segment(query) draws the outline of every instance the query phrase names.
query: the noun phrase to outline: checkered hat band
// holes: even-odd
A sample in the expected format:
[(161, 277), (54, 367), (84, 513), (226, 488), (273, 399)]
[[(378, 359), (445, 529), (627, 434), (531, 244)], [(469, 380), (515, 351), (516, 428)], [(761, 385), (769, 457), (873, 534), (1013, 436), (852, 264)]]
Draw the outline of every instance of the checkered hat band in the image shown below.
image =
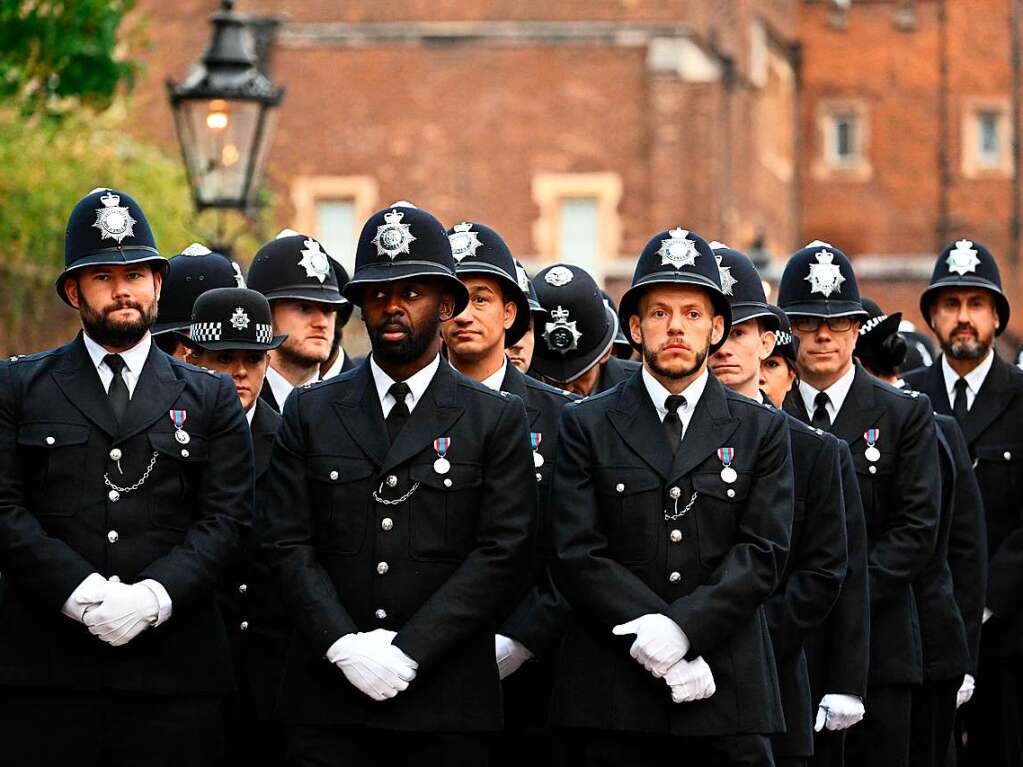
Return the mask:
[(261, 323), (255, 323), (256, 343), (270, 344), (273, 338), (273, 334), (272, 325)]
[(198, 323), (192, 323), (190, 327), (190, 336), (192, 340), (200, 343), (212, 341), (220, 341), (222, 333), (222, 323), (218, 322), (200, 322)]

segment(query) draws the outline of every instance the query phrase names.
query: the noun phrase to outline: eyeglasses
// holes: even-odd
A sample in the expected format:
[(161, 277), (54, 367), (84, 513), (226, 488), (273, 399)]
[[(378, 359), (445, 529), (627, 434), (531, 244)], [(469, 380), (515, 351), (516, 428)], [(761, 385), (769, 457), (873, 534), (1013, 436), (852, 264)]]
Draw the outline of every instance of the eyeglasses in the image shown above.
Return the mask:
[(829, 329), (834, 332), (846, 332), (852, 329), (855, 320), (851, 317), (831, 317), (825, 318), (809, 316), (799, 316), (791, 318), (791, 323), (794, 330), (801, 332), (810, 333), (817, 332), (820, 328), (822, 324), (826, 323)]

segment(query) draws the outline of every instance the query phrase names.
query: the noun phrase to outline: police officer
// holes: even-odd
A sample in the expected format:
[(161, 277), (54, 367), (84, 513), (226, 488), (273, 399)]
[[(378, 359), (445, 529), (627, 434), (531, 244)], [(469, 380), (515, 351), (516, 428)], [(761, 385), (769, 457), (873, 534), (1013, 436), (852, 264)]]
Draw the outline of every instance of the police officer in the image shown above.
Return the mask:
[(530, 319), (527, 331), (516, 341), (510, 344), (507, 349), (507, 355), (511, 364), (524, 374), (528, 373), (531, 365), (534, 351), (534, 328), (537, 322), (541, 322), (548, 312), (539, 303), (535, 289), (522, 264), (515, 260), (517, 281), (520, 288), (527, 296), (528, 300)]
[[(985, 509), (989, 568), (976, 690), (971, 703), (963, 709), (967, 739), (963, 762), (972, 765), (1017, 765), (1023, 762), (1023, 676), (1020, 664), (1023, 659), (1023, 612), (1020, 600), (1023, 565), (1023, 531), (1018, 500), (1023, 489), (1019, 462), (1023, 459), (1023, 371), (1002, 360), (993, 349), (995, 339), (1007, 327), (1011, 309), (1002, 291), (997, 262), (986, 247), (967, 238), (948, 245), (938, 257), (930, 284), (920, 298), (921, 313), (938, 340), (943, 354), (930, 366), (905, 375), (906, 384), (927, 394), (941, 413), (953, 415), (961, 426), (972, 458)], [(973, 680), (965, 679), (964, 696)]]
[(534, 282), (539, 302), (547, 312), (547, 317), (534, 327), (534, 352), (531, 371), (545, 380), (583, 397), (602, 391), (614, 385), (638, 367), (638, 363), (624, 361), (610, 356), (618, 326), (618, 319), (604, 303), (599, 287), (586, 271), (574, 265), (558, 264), (544, 269), (536, 275)]
[[(343, 329), (350, 319), (354, 308), (352, 304), (346, 300), (338, 306), (335, 322), (334, 337), (329, 357), (321, 366), (320, 380), (326, 380), (349, 370), (358, 363), (349, 356), (343, 346)], [(338, 260), (332, 259), (332, 267), (336, 274), (339, 291), (343, 291), (349, 280), (348, 272)]]
[(169, 259), (167, 273), (162, 286), (156, 321), (150, 331), (157, 346), (167, 353), (184, 359), (189, 348), (182, 343), (178, 334), (188, 329), (193, 305), (198, 297), (207, 290), (238, 286), (242, 280), (239, 266), (220, 253), (215, 253), (199, 243), (192, 243), (180, 253)]
[(712, 250), (697, 234), (678, 228), (655, 235), (642, 251), (631, 286), (622, 299), (619, 311), (644, 359), (643, 370), (612, 389), (564, 409), (555, 486), (556, 582), (572, 605), (575, 618), (563, 641), (552, 710), (553, 721), (562, 728), (559, 755), (565, 764), (650, 765), (670, 754), (683, 754), (691, 764), (772, 764), (768, 734), (784, 728), (774, 660), (763, 607), (780, 582), (790, 538), (794, 498), (786, 416), (727, 390), (707, 372), (707, 358), (725, 342), (731, 315)]
[[(228, 714), (228, 749), (234, 763), (277, 767), (285, 762), (283, 732), (274, 711), (290, 626), (285, 619), (277, 585), (271, 581), (257, 538), (251, 525), (244, 531), (240, 554), (223, 583), (220, 602), (233, 653), (238, 690)], [(189, 361), (232, 378), (250, 428), (254, 452), (256, 500), (255, 519), (259, 521), (266, 498), (265, 481), (273, 441), (281, 417), (259, 395), (268, 368), (268, 352), (280, 346), (286, 338), (273, 335), (271, 312), (267, 299), (255, 291), (241, 288), (218, 288), (200, 295), (193, 308), (189, 334), (181, 334), (181, 341), (190, 349)]]
[[(911, 742), (911, 764), (930, 767), (949, 763), (957, 696), (966, 675), (973, 671), (966, 622), (972, 623), (971, 633), (975, 638), (980, 630), (982, 601), (975, 601), (971, 612), (963, 613), (957, 602), (949, 553), (949, 543), (954, 526), (961, 536), (981, 536), (973, 560), (959, 571), (961, 577), (982, 593), (986, 575), (986, 560), (979, 554), (984, 542), (983, 509), (964, 438), (953, 417), (935, 413), (942, 482), (941, 513), (937, 542), (930, 561), (913, 586), (922, 639), (924, 683), (913, 690)], [(899, 332), (901, 313), (887, 314), (874, 302), (864, 297), (862, 301), (869, 318), (861, 325), (854, 354), (868, 372), (893, 385), (901, 386), (897, 371), (905, 356), (907, 345)]]
[(458, 276), (469, 290), (469, 304), (463, 312), (441, 327), (452, 367), (490, 388), (518, 395), (526, 405), (539, 498), (537, 553), (529, 582), (504, 613), (495, 640), (495, 651), (505, 699), (505, 734), (494, 747), (495, 764), (520, 765), (526, 760), (536, 764), (549, 764), (551, 745), (545, 728), (553, 673), (553, 654), (569, 607), (551, 583), (546, 564), (552, 552), (549, 545), (543, 545), (550, 537), (551, 479), (556, 466), (558, 426), (562, 409), (571, 399), (563, 392), (523, 374), (508, 362), (504, 350), (529, 332), (530, 305), (515, 276), (515, 264), (508, 246), (496, 231), (483, 224), (463, 222), (448, 230)]
[(215, 600), (215, 585), (237, 548), (240, 530), (250, 519), (252, 490), (252, 446), (241, 407), (229, 379), (187, 365), (157, 349), (150, 336), (166, 262), (159, 254), (143, 209), (126, 192), (102, 188), (87, 195), (73, 208), (66, 230), (65, 269), (55, 284), (60, 297), (80, 313), (83, 330), (68, 346), (19, 359), (0, 370), (0, 554), (8, 587), (0, 612), (0, 734), (9, 764), (143, 765), (220, 764), (224, 730), (219, 698), (232, 687), (230, 655)]
[(373, 351), (355, 370), (297, 392), (287, 403), (271, 461), (265, 541), (298, 632), (289, 651), (279, 704), (289, 723), (289, 756), (298, 765), (487, 764), (491, 734), (502, 727), (501, 697), (494, 640), (499, 609), (519, 593), (530, 566), (536, 495), (522, 490), (535, 484), (525, 407), (519, 397), (494, 391), (454, 371), (440, 354), (439, 325), (462, 313), (470, 297), (457, 277), (447, 232), (423, 209), (397, 206), (375, 213), (364, 226), (357, 249), (356, 268), (345, 294), (361, 308)]
[(773, 305), (768, 305), (769, 309), (778, 322), (775, 345), (768, 357), (762, 361), (760, 376), (758, 383), (759, 388), (773, 405), (780, 408), (786, 395), (797, 378), (796, 360), (799, 340), (792, 335), (790, 322), (786, 314)]
[[(627, 338), (620, 322), (618, 322), (615, 337), (612, 346), (612, 355), (624, 360), (630, 360), (634, 351), (632, 345)], [(601, 289), (601, 294), (605, 305), (617, 319), (618, 315), (617, 306), (611, 297), (604, 289)]]
[(296, 387), (319, 380), (321, 367), (330, 357), (334, 341), (338, 311), (348, 303), (339, 291), (337, 270), (321, 244), (313, 238), (285, 229), (273, 240), (263, 245), (255, 255), (248, 274), (248, 287), (263, 294), (270, 303), (274, 321), (274, 333), (289, 337), (284, 344), (270, 353), (270, 360), (265, 385), (260, 396), (279, 413), (289, 393)]
[[(912, 585), (930, 560), (937, 536), (940, 492), (935, 429), (928, 398), (908, 394), (875, 379), (852, 362), (859, 324), (866, 318), (852, 268), (844, 252), (818, 241), (796, 252), (786, 265), (779, 287), (779, 305), (790, 317), (794, 333), (799, 337), (799, 385), (785, 400), (786, 411), (845, 440), (852, 451), (867, 523), (870, 603), (870, 667), (864, 722), (848, 731), (846, 759), (853, 764), (908, 765), (912, 686), (922, 682), (919, 626), (913, 602)], [(827, 710), (839, 714), (859, 708), (847, 693)], [(841, 652), (841, 643), (830, 652)]]
[[(775, 765), (805, 765), (813, 753), (814, 712), (803, 641), (824, 622), (838, 598), (846, 572), (847, 561), (845, 511), (842, 493), (833, 492), (841, 485), (839, 441), (831, 435), (811, 428), (787, 415), (793, 463), (795, 504), (790, 551), (781, 583), (765, 606), (777, 667), (787, 732), (771, 739)], [(779, 320), (768, 307), (761, 277), (746, 255), (717, 242), (710, 243), (719, 266), (722, 288), (732, 308), (732, 326), (724, 345), (710, 358), (709, 367), (720, 382), (733, 391), (773, 408), (758, 389), (761, 364), (773, 351)]]

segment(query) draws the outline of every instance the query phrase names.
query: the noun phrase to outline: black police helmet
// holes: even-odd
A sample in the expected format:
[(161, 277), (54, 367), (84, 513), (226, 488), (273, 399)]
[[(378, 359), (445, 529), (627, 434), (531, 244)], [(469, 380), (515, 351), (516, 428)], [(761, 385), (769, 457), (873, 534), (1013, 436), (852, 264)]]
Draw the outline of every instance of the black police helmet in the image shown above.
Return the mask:
[(539, 302), (535, 288), (524, 267), (518, 260), (515, 260), (517, 281), (521, 290), (527, 295), (530, 312), (534, 316), (534, 320), (539, 321), (539, 316), (548, 314), (547, 312)]
[(930, 337), (915, 330), (904, 329), (899, 331), (907, 343), (907, 352), (905, 358), (900, 366), (900, 370), (907, 372), (922, 367), (930, 366), (936, 358), (937, 353)]
[(619, 350), (624, 352), (626, 357), (630, 356), (632, 351), (632, 345), (625, 334), (624, 329), (618, 317), (618, 307), (610, 296), (605, 290), (601, 289), (601, 293), (605, 305), (615, 316), (616, 331), (613, 345), (618, 355)]
[(240, 275), (238, 267), (221, 254), (214, 252), (196, 242), (168, 260), (168, 271), (163, 282), (158, 308), (158, 316), (151, 332), (154, 336), (168, 332), (186, 329), (191, 321), (192, 308), (197, 298), (208, 290), (219, 288), (238, 287)]
[(1000, 335), (1008, 326), (1010, 314), (1010, 305), (1002, 290), (999, 270), (996, 260), (985, 246), (967, 239), (960, 239), (944, 248), (938, 258), (929, 285), (920, 297), (920, 309), (925, 322), (930, 325), (930, 309), (938, 294), (944, 288), (962, 288), (973, 287), (985, 289), (993, 293), (1000, 322), (995, 335)]
[(363, 227), (357, 247), (354, 273), (345, 288), (344, 294), (354, 304), (361, 305), (364, 286), (397, 281), (428, 278), (440, 280), (455, 297), (454, 316), (460, 314), (468, 304), (468, 291), (455, 274), (455, 262), (447, 232), (439, 221), (427, 211), (404, 203), (398, 203), (391, 207), (374, 213)]
[(158, 251), (153, 233), (143, 210), (131, 196), (118, 190), (100, 188), (92, 191), (76, 204), (68, 219), (65, 237), (65, 268), (55, 282), (56, 292), (64, 302), (71, 305), (64, 288), (65, 279), (79, 269), (92, 266), (137, 264), (148, 263), (162, 274), (166, 274), (167, 262)]
[(733, 325), (753, 319), (759, 319), (768, 330), (777, 331), (780, 321), (769, 307), (760, 274), (748, 256), (719, 242), (709, 243), (718, 265), (722, 290), (731, 307)]
[(179, 332), (180, 339), (188, 348), (215, 351), (229, 350), (266, 351), (278, 348), (286, 339), (286, 335), (274, 336), (272, 318), (269, 302), (261, 293), (250, 289), (234, 287), (224, 287), (206, 291), (196, 299), (192, 312), (188, 335)]
[(505, 333), (505, 346), (510, 347), (520, 340), (529, 327), (530, 309), (528, 298), (519, 285), (515, 261), (506, 243), (495, 230), (483, 224), (463, 222), (447, 230), (453, 256), (456, 262), (455, 269), (459, 277), (475, 274), (495, 279), (501, 285), (504, 301), (514, 301), (516, 308), (516, 318), (512, 325)]
[(288, 299), (328, 304), (340, 309), (347, 301), (339, 291), (337, 267), (321, 244), (314, 238), (285, 229), (274, 239), (264, 244), (255, 254), (247, 276), (247, 287), (261, 293), (270, 301)]
[(776, 342), (772, 355), (779, 355), (786, 359), (790, 366), (795, 369), (798, 354), (799, 338), (793, 334), (789, 318), (778, 306), (768, 305), (769, 310), (778, 322), (778, 328), (776, 332)]
[(791, 316), (838, 317), (850, 317), (861, 319), (866, 317), (860, 298), (857, 281), (850, 261), (843, 252), (827, 243), (815, 241), (794, 253), (786, 265), (779, 285), (778, 306)]
[(899, 333), (899, 327), (902, 317), (901, 312), (887, 315), (876, 302), (863, 296), (861, 301), (868, 317), (862, 321), (856, 342), (854, 353), (867, 368), (878, 373), (887, 375), (895, 372), (904, 362), (907, 351), (907, 342)]
[[(656, 235), (648, 242), (641, 254), (635, 269), (631, 287), (625, 293), (620, 301), (619, 314), (623, 326), (629, 327), (630, 317), (638, 313), (639, 299), (647, 288), (654, 285), (690, 285), (703, 288), (708, 292), (716, 314), (724, 317), (724, 331), (721, 340), (709, 347), (711, 354), (721, 347), (727, 338), (732, 320), (731, 308), (721, 286), (719, 270), (713, 252), (706, 241), (694, 232), (677, 228)], [(629, 333), (629, 339), (635, 348), (640, 348)]]
[(534, 354), (531, 368), (547, 379), (566, 384), (580, 377), (598, 363), (612, 345), (617, 327), (617, 320), (605, 305), (599, 288), (591, 276), (584, 270), (574, 265), (558, 264), (544, 269), (535, 276), (534, 283), (540, 304), (547, 310), (547, 317), (537, 319), (534, 328)]

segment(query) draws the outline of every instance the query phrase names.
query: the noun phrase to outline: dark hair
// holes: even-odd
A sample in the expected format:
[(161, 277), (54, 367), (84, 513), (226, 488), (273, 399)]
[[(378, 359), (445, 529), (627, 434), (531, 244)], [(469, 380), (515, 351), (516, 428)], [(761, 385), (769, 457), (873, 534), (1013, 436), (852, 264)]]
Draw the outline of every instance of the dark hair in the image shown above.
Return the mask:
[(875, 344), (860, 345), (855, 354), (868, 370), (881, 377), (892, 377), (897, 376), (900, 367), (907, 354), (907, 344), (905, 338), (898, 332), (892, 334)]

